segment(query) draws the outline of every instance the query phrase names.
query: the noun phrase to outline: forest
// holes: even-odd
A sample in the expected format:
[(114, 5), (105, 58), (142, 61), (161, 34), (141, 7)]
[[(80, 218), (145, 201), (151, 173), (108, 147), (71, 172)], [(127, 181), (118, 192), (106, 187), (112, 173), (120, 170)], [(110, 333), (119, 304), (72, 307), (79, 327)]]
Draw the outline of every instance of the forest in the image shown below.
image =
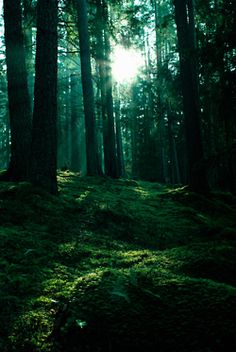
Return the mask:
[(19, 352), (209, 352), (232, 351), (236, 343), (236, 35), (236, 4), (234, 0), (0, 0), (0, 322), (0, 352)]

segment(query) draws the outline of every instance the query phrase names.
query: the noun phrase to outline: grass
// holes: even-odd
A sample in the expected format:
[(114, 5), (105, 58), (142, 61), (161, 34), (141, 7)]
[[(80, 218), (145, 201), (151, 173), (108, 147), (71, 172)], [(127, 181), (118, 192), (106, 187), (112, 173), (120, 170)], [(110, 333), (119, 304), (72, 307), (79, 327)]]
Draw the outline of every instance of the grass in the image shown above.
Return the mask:
[(114, 180), (105, 178), (81, 177), (68, 171), (58, 174), (60, 197), (53, 197), (26, 183), (15, 184), (0, 182), (0, 315), (1, 319), (0, 350), (4, 352), (22, 351), (59, 352), (89, 351), (93, 352), (106, 351), (218, 351), (229, 350), (236, 338), (235, 314), (236, 310), (236, 236), (235, 221), (236, 217), (235, 198), (227, 193), (212, 193), (208, 198), (189, 192), (184, 188), (175, 188), (147, 182), (122, 179)]

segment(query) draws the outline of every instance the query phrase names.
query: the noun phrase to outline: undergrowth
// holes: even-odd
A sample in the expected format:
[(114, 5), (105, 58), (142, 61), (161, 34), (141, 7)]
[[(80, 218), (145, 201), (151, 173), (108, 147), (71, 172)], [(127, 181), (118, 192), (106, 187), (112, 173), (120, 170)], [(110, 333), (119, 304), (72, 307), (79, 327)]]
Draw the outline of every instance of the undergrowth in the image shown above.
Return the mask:
[(105, 178), (81, 177), (68, 171), (58, 174), (60, 193), (58, 197), (51, 196), (27, 183), (0, 183), (0, 311), (1, 317), (0, 350), (4, 352), (23, 351), (61, 352), (138, 351), (217, 351), (230, 350), (230, 345), (235, 344), (236, 328), (235, 323), (236, 301), (236, 260), (235, 199), (229, 194), (212, 193), (208, 198), (190, 192), (185, 188), (175, 188), (147, 182), (122, 179), (116, 180)]

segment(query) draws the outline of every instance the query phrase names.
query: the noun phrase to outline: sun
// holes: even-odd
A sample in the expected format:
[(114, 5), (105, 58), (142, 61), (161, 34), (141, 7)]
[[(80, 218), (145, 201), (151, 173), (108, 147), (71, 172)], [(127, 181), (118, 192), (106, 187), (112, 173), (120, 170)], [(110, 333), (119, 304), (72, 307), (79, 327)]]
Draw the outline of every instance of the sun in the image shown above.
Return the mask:
[(112, 74), (115, 81), (120, 83), (124, 82), (133, 81), (136, 77), (137, 75), (139, 70), (143, 64), (142, 54), (138, 51), (133, 49), (127, 49), (121, 46), (116, 46), (113, 53), (112, 58)]

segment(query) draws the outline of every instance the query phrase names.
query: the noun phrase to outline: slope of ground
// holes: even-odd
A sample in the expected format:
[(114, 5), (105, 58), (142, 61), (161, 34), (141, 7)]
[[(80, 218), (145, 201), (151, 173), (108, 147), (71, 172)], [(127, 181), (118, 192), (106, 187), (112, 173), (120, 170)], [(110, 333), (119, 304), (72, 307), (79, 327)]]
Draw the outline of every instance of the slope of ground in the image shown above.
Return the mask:
[(236, 232), (235, 228), (236, 210), (236, 200), (229, 194), (211, 194), (206, 198), (189, 192), (184, 188), (173, 188), (154, 183), (129, 180), (112, 180), (104, 178), (81, 178), (75, 174), (65, 172), (59, 174), (60, 197), (53, 197), (24, 183), (18, 184), (0, 183), (0, 314), (1, 318), (0, 337), (0, 350), (4, 352), (21, 351), (63, 352), (86, 351), (96, 352), (103, 351), (217, 351), (230, 350), (230, 346), (236, 342), (235, 314), (236, 310)]

